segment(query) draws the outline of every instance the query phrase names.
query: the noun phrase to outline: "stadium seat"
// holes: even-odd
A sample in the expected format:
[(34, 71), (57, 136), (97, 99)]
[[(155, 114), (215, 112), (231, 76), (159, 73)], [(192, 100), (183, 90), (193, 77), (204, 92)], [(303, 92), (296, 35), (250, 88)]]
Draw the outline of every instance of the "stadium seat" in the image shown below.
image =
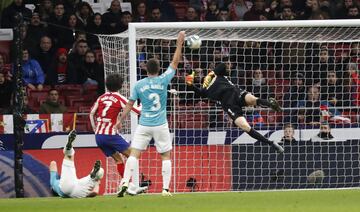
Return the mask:
[(189, 7), (189, 5), (188, 1), (173, 1), (175, 0), (171, 1), (171, 2), (175, 9), (177, 19), (179, 20), (183, 20), (185, 17), (186, 12), (188, 7)]
[(79, 106), (78, 112), (81, 113), (90, 113), (91, 107), (92, 106)]

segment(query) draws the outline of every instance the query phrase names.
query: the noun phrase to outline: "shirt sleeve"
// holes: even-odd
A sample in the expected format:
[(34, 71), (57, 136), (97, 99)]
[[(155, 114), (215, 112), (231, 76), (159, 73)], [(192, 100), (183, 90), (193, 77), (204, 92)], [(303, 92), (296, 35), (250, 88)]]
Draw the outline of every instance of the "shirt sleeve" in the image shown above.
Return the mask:
[(169, 84), (172, 79), (174, 76), (176, 72), (176, 70), (170, 66), (169, 66), (166, 71), (167, 72), (165, 72), (160, 76), (163, 80), (165, 84)]
[(136, 101), (139, 97), (137, 91), (137, 84), (136, 84), (133, 89), (131, 94), (129, 98), (129, 100)]

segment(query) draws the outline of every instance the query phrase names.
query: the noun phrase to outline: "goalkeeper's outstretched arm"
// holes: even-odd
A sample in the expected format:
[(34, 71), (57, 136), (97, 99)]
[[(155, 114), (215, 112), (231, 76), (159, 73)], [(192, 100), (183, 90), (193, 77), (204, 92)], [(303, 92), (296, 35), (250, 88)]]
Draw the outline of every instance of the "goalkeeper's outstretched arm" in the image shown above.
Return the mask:
[(172, 68), (176, 70), (180, 61), (180, 60), (182, 56), (182, 50), (185, 37), (185, 31), (180, 31), (178, 35), (178, 36), (176, 44), (176, 49), (174, 54), (173, 57), (172, 61), (170, 65)]
[(186, 79), (185, 79), (187, 86), (192, 87), (195, 93), (199, 95), (203, 98), (207, 98), (206, 93), (206, 88), (204, 88), (198, 87), (194, 85), (194, 78), (195, 74), (194, 72), (190, 75), (186, 76)]

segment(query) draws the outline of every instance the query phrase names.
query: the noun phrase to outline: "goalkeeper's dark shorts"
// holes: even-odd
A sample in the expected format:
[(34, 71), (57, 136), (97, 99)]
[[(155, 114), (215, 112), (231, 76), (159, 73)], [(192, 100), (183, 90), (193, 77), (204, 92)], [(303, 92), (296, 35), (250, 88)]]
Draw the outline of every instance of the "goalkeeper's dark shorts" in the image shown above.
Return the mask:
[(247, 106), (245, 99), (245, 96), (249, 93), (248, 91), (239, 89), (239, 92), (235, 92), (230, 95), (227, 95), (227, 96), (223, 102), (221, 103), (224, 111), (227, 112), (231, 119), (234, 121), (239, 117), (244, 116), (243, 107)]

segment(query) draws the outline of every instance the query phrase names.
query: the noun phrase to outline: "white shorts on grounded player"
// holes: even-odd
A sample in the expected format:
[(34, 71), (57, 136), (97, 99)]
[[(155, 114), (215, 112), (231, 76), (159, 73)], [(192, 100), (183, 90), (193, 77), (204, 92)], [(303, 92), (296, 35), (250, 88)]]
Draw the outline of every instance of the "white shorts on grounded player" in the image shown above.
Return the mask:
[(93, 190), (97, 183), (99, 183), (92, 179), (91, 179), (89, 175), (80, 179), (77, 179), (75, 166), (73, 161), (68, 160), (64, 159), (62, 165), (61, 175), (60, 180), (59, 186), (62, 192), (66, 195), (73, 198), (82, 198), (87, 197), (89, 193)]
[(162, 153), (168, 152), (172, 149), (172, 145), (171, 138), (169, 130), (168, 123), (158, 126), (146, 126), (138, 125), (133, 139), (131, 143), (131, 147), (140, 150), (146, 150), (147, 147), (151, 139), (154, 138), (156, 148), (157, 152)]

